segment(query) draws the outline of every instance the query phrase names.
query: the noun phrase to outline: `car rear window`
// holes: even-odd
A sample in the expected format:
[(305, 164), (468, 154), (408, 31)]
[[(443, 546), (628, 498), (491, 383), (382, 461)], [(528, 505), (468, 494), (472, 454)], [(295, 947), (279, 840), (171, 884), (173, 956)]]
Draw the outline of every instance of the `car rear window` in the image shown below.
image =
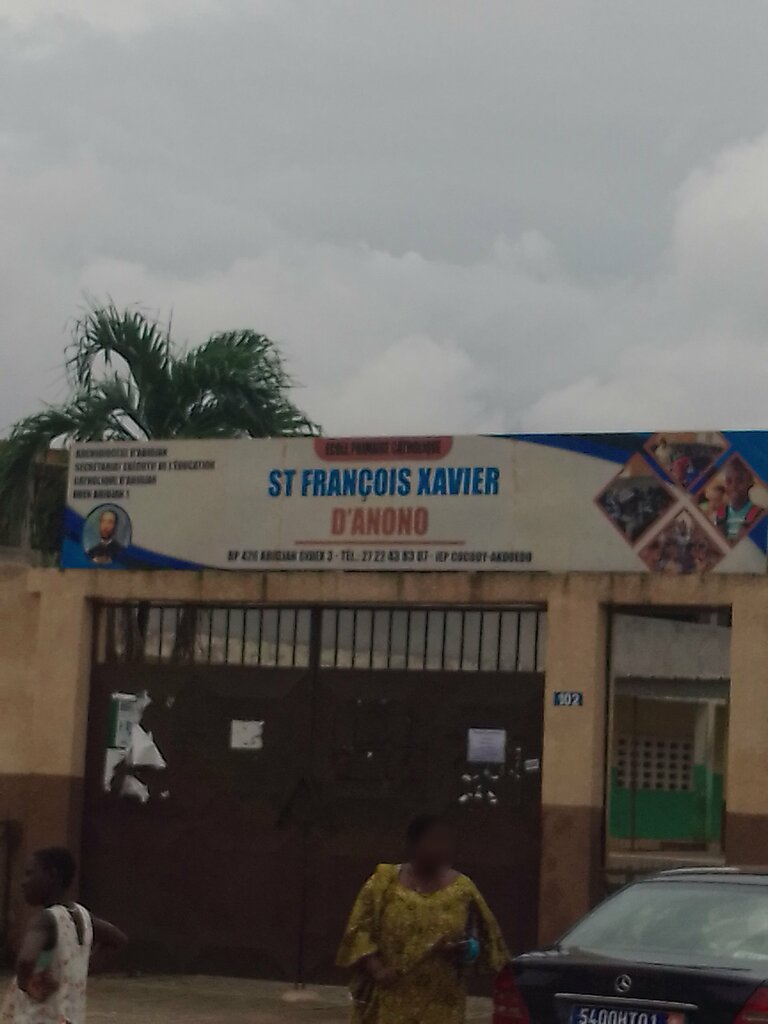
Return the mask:
[(689, 963), (729, 967), (768, 963), (768, 885), (680, 880), (636, 883), (605, 902), (570, 931), (559, 944), (563, 949), (588, 951), (599, 955), (627, 957), (652, 962)]

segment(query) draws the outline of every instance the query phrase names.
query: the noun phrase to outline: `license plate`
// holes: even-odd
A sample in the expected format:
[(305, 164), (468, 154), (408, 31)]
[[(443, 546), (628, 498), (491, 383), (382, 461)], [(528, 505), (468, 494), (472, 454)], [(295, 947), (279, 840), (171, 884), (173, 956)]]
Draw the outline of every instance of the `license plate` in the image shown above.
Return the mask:
[(685, 1015), (679, 1012), (670, 1012), (651, 1010), (633, 1009), (625, 1007), (575, 1006), (571, 1012), (570, 1024), (685, 1024)]

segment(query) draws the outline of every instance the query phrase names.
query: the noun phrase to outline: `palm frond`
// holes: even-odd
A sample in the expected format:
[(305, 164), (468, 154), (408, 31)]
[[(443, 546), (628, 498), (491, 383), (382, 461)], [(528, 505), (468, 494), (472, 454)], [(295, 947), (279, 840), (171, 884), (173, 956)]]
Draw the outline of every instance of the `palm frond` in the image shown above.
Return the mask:
[(125, 396), (118, 383), (106, 382), (116, 385), (112, 388), (106, 387), (95, 393), (80, 393), (64, 406), (50, 407), (17, 423), (0, 452), (0, 523), (18, 522), (26, 513), (25, 505), (35, 465), (39, 458), (58, 443), (71, 441), (116, 440), (132, 440), (142, 436), (126, 412), (123, 400)]
[(70, 408), (51, 408), (24, 419), (15, 425), (7, 442), (0, 451), (0, 521), (4, 527), (21, 522), (27, 514), (27, 501), (33, 468), (37, 459), (48, 450), (55, 441), (70, 436), (77, 423), (76, 413)]
[(120, 310), (111, 302), (101, 306), (91, 302), (76, 322), (66, 364), (72, 396), (66, 404), (48, 408), (17, 423), (0, 454), (0, 525), (24, 520), (36, 462), (53, 444), (97, 440), (135, 440), (155, 438), (205, 438), (293, 436), (319, 434), (319, 428), (288, 398), (293, 385), (277, 345), (265, 335), (249, 329), (215, 334), (199, 347), (177, 355), (167, 330), (136, 308)]
[(72, 342), (67, 359), (67, 368), (70, 381), (75, 390), (88, 392), (100, 383), (95, 374), (101, 360), (107, 369), (121, 361), (137, 389), (142, 407), (141, 414), (144, 420), (154, 407), (164, 405), (169, 399), (169, 366), (172, 360), (171, 342), (167, 332), (156, 322), (137, 309), (119, 310), (113, 303), (103, 306), (91, 305), (75, 323)]
[(182, 419), (174, 425), (177, 436), (243, 436), (260, 437), (316, 434), (318, 427), (288, 399), (287, 393), (294, 384), (285, 369), (281, 354), (269, 337), (254, 331), (245, 330), (217, 334), (173, 364), (171, 374), (175, 394), (183, 400), (184, 410)]

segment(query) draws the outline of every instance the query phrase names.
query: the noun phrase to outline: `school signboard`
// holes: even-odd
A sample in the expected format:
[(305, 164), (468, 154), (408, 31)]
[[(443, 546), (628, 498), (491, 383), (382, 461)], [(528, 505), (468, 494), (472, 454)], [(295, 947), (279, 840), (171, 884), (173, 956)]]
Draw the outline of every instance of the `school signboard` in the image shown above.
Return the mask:
[(62, 558), (63, 567), (113, 570), (147, 568), (258, 570), (479, 571), (649, 571), (671, 573), (722, 572), (765, 573), (768, 532), (768, 432), (708, 432), (677, 433), (333, 438), (73, 444)]

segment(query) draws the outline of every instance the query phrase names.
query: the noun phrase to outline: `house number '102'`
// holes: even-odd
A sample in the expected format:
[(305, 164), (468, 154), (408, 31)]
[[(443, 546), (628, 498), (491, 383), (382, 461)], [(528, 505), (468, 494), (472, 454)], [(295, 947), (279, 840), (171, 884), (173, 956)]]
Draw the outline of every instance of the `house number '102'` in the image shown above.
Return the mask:
[(554, 694), (554, 705), (560, 707), (579, 707), (583, 706), (583, 693), (579, 691), (556, 691)]

